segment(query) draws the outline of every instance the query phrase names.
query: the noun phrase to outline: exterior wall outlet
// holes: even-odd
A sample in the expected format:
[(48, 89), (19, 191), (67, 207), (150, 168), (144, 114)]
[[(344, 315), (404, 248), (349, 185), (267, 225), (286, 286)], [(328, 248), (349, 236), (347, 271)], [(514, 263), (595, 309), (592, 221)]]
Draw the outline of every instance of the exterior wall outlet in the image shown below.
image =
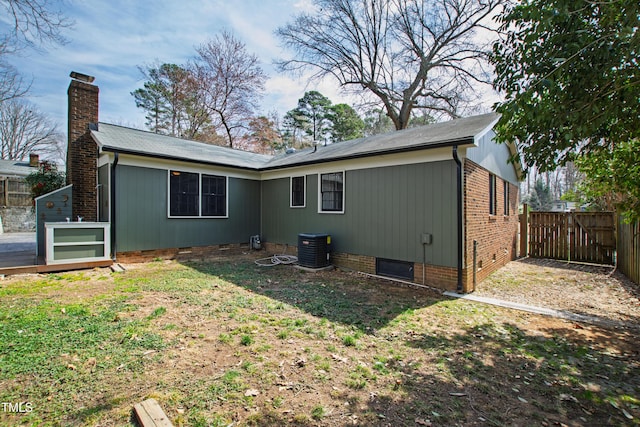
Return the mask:
[(428, 233), (423, 233), (421, 236), (421, 240), (422, 244), (431, 245), (432, 243), (432, 234)]

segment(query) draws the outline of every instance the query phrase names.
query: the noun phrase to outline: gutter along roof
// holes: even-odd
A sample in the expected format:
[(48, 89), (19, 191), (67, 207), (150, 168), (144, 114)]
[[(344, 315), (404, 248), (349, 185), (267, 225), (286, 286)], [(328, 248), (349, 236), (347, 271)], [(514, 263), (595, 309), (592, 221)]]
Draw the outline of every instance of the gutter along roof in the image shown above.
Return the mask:
[(459, 145), (473, 145), (476, 138), (488, 131), (498, 118), (498, 114), (491, 113), (482, 115), (423, 126), (347, 141), (307, 149), (288, 154), (273, 156), (259, 154), (182, 139), (103, 123), (99, 124), (97, 129), (92, 129), (91, 133), (101, 150), (152, 157), (239, 168), (260, 171), (283, 169), (290, 167), (349, 159)]

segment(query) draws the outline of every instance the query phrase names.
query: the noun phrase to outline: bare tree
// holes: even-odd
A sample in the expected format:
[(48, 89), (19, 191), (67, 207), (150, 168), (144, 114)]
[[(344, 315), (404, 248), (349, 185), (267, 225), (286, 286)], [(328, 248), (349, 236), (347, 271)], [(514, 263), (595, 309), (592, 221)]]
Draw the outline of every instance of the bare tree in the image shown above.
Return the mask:
[(57, 3), (50, 0), (0, 0), (0, 6), (5, 10), (11, 26), (10, 32), (4, 36), (4, 41), (15, 48), (20, 48), (26, 45), (33, 46), (41, 45), (48, 42), (56, 44), (63, 44), (67, 41), (62, 34), (63, 30), (71, 26), (72, 22), (59, 10), (54, 9)]
[(241, 134), (246, 125), (253, 116), (264, 91), (266, 76), (259, 65), (259, 61), (256, 55), (248, 53), (244, 44), (234, 37), (232, 33), (225, 31), (219, 35), (203, 44), (196, 49), (198, 55), (193, 65), (194, 74), (202, 91), (202, 100), (216, 128), (220, 128), (226, 137), (229, 146), (233, 147), (234, 138)]
[(15, 68), (4, 60), (2, 52), (2, 48), (0, 45), (0, 104), (9, 100), (19, 98), (26, 95), (28, 92), (30, 85), (24, 81), (23, 77), (18, 72)]
[(0, 158), (11, 160), (21, 160), (27, 158), (30, 153), (36, 151), (40, 154), (56, 159), (60, 157), (63, 137), (55, 125), (45, 116), (28, 103), (20, 100), (10, 100), (0, 104)]
[(408, 127), (412, 109), (426, 109), (433, 115), (458, 116), (461, 108), (469, 101), (476, 83), (490, 83), (490, 77), (484, 68), (490, 44), (478, 43), (477, 30), (489, 30), (487, 25), (505, 0), (316, 0), (316, 12), (312, 14), (299, 14), (292, 23), (275, 30), (284, 45), (294, 50), (294, 58), (278, 62), (281, 69), (287, 71), (314, 70), (313, 78), (334, 77), (343, 88), (369, 93), (382, 104), (397, 130)]
[(72, 22), (65, 17), (60, 11), (54, 9), (54, 3), (50, 0), (0, 0), (0, 11), (6, 19), (8, 26), (8, 31), (0, 35), (0, 103), (9, 100), (19, 98), (26, 95), (31, 86), (7, 60), (7, 57), (26, 47), (38, 47), (48, 42), (56, 44), (62, 44), (66, 42), (62, 34), (63, 30), (71, 26)]

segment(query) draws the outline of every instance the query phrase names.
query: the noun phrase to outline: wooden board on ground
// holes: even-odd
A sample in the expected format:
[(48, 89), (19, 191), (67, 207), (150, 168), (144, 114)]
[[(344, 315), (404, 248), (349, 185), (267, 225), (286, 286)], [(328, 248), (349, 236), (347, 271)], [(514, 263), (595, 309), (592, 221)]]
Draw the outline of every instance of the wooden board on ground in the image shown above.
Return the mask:
[(151, 398), (134, 405), (134, 411), (137, 419), (141, 426), (142, 427), (173, 427), (173, 425), (156, 400)]
[(85, 269), (89, 269), (107, 267), (111, 266), (114, 262), (111, 260), (102, 260), (100, 261), (95, 261), (77, 262), (66, 264), (35, 265), (0, 268), (0, 275), (32, 274), (60, 272)]

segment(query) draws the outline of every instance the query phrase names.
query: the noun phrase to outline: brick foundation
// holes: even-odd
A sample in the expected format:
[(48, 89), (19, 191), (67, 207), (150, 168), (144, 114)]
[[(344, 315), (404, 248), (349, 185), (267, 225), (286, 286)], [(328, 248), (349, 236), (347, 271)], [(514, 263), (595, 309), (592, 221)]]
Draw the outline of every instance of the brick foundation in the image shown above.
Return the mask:
[(372, 274), (376, 274), (376, 258), (369, 256), (341, 253), (331, 253), (331, 259), (332, 263), (337, 266), (365, 273)]
[[(457, 284), (457, 268), (440, 266), (425, 264), (424, 275), (424, 282), (423, 279), (423, 264), (414, 262), (413, 267), (414, 276), (412, 282), (418, 284), (422, 284), (436, 288), (447, 290), (456, 290)], [(343, 253), (332, 253), (331, 257), (332, 261), (335, 266), (370, 274), (376, 274), (376, 257)]]
[(203, 246), (184, 248), (169, 248), (153, 250), (134, 251), (118, 253), (116, 257), (117, 262), (128, 263), (140, 263), (152, 261), (157, 259), (168, 260), (193, 261), (204, 260), (227, 255), (239, 255), (249, 251), (249, 246), (247, 242), (240, 244), (230, 244)]
[(452, 291), (456, 291), (457, 285), (457, 268), (453, 267), (448, 267), (425, 264), (424, 284), (423, 281), (423, 264), (419, 263), (414, 263), (414, 282), (441, 289)]
[[(428, 286), (445, 290), (456, 290), (457, 282), (457, 269), (452, 267), (445, 267), (426, 264), (424, 282), (422, 272), (424, 266), (420, 263), (414, 263), (414, 275), (413, 282), (417, 284), (424, 284)], [(344, 253), (333, 252), (331, 255), (331, 263), (337, 267), (369, 274), (376, 274), (376, 257)], [(266, 255), (277, 254), (297, 255), (297, 247), (293, 245), (289, 245), (274, 243), (263, 243)]]

